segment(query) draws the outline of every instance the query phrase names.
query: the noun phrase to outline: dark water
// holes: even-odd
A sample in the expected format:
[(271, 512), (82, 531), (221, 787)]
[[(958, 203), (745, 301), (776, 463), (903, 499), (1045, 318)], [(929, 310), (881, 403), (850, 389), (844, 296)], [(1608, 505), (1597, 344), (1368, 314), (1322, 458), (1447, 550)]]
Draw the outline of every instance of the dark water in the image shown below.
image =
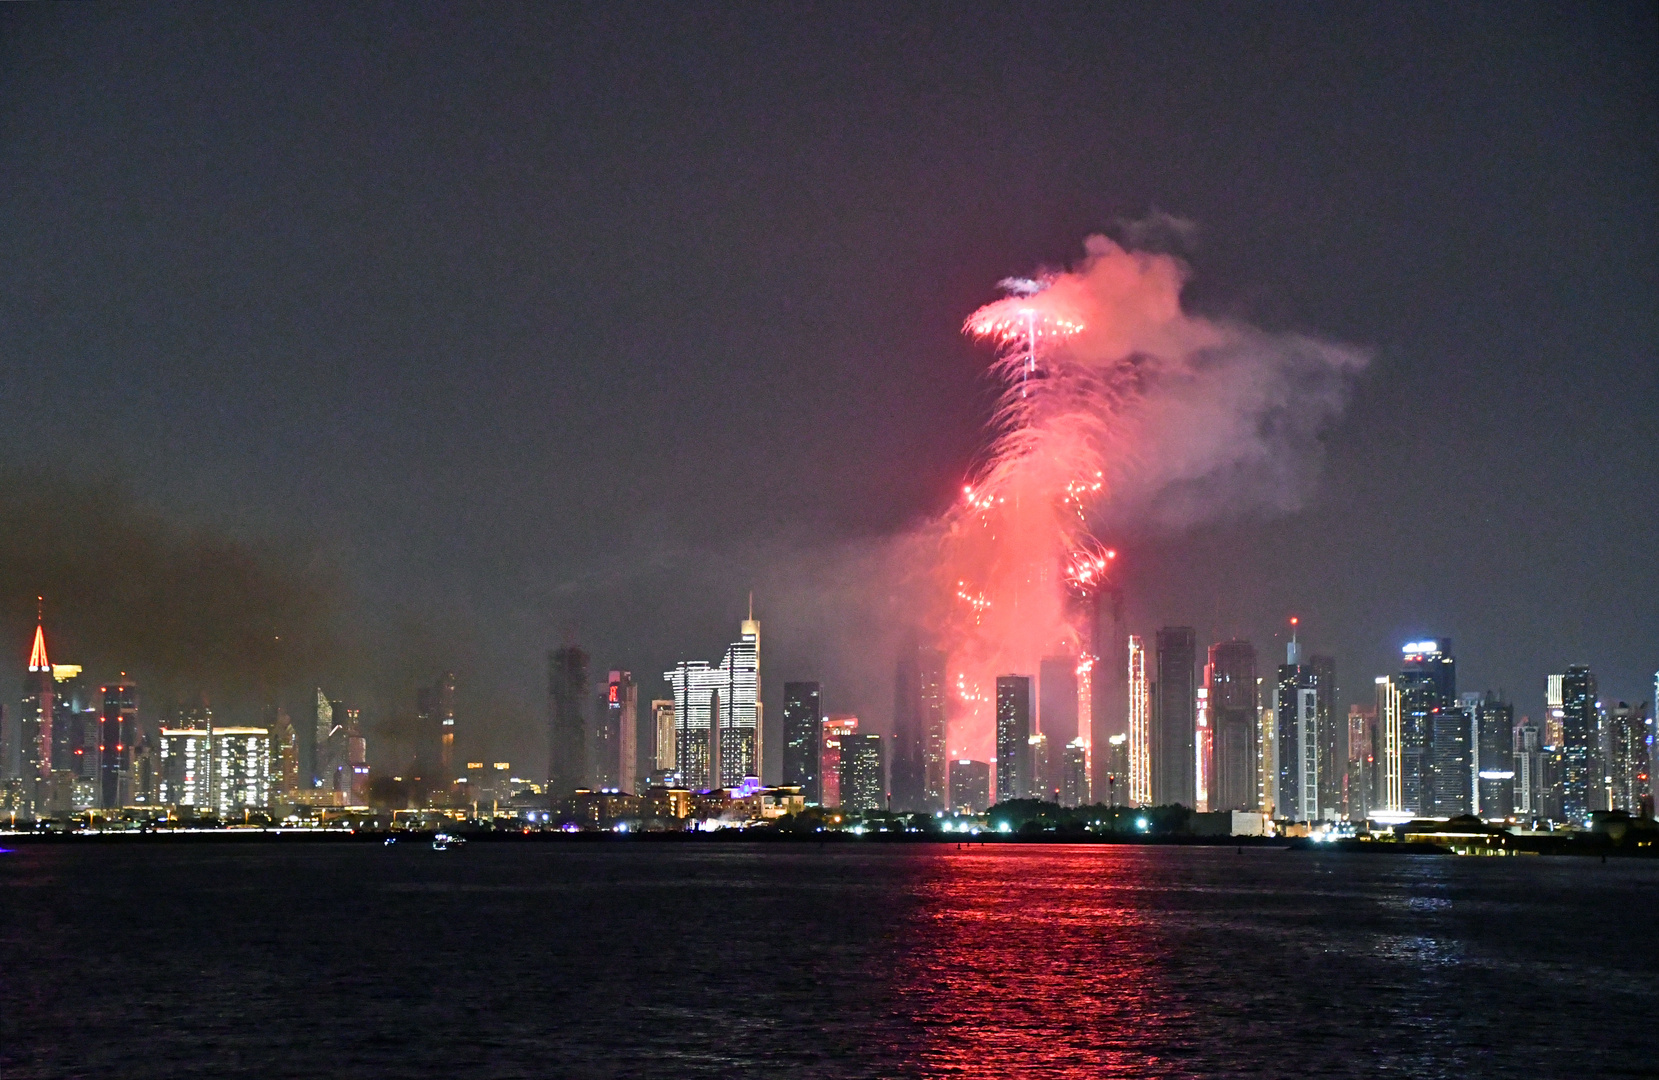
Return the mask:
[(463, 851), (324, 845), (25, 847), (0, 859), (0, 1077), (538, 1077), (1659, 1076), (1659, 862), (1368, 856), (1223, 848), (859, 846), (473, 844)]

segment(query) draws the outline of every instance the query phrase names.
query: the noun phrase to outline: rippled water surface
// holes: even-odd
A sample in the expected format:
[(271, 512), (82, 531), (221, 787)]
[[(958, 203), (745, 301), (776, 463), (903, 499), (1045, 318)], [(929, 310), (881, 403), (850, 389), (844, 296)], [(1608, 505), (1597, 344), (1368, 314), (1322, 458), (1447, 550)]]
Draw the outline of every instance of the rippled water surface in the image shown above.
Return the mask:
[(1659, 1065), (1659, 863), (1565, 859), (1466, 859), (1216, 848), (1129, 847), (476, 843), (460, 851), (341, 844), (24, 846), (0, 859), (0, 1077), (544, 1077), (1657, 1076)]

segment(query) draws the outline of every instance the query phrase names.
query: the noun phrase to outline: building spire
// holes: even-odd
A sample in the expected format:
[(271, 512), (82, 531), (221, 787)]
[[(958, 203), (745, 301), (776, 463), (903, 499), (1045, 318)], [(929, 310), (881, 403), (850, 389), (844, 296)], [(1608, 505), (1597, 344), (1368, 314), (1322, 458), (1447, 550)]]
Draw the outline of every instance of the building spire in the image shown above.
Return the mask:
[(37, 626), (29, 661), (29, 671), (34, 672), (45, 672), (50, 671), (50, 667), (45, 646), (43, 630), (43, 597), (37, 597)]

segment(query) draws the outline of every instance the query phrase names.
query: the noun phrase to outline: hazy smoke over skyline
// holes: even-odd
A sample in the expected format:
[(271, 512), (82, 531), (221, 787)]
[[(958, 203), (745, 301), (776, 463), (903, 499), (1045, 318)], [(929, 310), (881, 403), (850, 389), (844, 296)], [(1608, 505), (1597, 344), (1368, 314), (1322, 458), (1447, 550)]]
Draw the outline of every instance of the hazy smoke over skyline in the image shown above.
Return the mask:
[(996, 674), (1035, 671), (1042, 656), (1066, 652), (1081, 658), (1088, 645), (1065, 578), (1082, 561), (1102, 566), (1105, 548), (1121, 535), (1187, 527), (1220, 515), (1285, 512), (1297, 506), (1318, 471), (1321, 431), (1341, 412), (1353, 379), (1369, 359), (1360, 349), (1295, 334), (1270, 333), (1241, 323), (1189, 314), (1181, 303), (1189, 269), (1174, 256), (1128, 249), (1103, 236), (1091, 236), (1081, 263), (1072, 270), (1003, 283), (1010, 295), (973, 313), (964, 330), (998, 347), (993, 375), (1003, 387), (985, 459), (956, 505), (910, 540), (909, 558), (922, 558), (929, 592), (923, 627), (948, 650), (959, 706), (950, 737), (951, 753), (989, 754), (993, 738), (992, 703)]

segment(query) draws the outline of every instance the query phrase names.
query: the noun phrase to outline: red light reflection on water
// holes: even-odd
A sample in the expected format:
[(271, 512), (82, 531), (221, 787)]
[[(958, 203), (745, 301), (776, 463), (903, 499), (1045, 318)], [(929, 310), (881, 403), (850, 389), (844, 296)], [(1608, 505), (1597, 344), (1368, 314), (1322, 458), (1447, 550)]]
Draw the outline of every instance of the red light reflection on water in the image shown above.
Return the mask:
[(1038, 1077), (1165, 1076), (1180, 1073), (1179, 1049), (1195, 1020), (1178, 995), (1171, 995), (1158, 977), (1167, 949), (1156, 911), (1148, 908), (1146, 876), (1152, 867), (1134, 848), (1046, 846), (945, 849), (920, 884), (922, 902), (906, 938), (895, 983), (923, 1033), (920, 1067), (923, 1075), (986, 1078)]

